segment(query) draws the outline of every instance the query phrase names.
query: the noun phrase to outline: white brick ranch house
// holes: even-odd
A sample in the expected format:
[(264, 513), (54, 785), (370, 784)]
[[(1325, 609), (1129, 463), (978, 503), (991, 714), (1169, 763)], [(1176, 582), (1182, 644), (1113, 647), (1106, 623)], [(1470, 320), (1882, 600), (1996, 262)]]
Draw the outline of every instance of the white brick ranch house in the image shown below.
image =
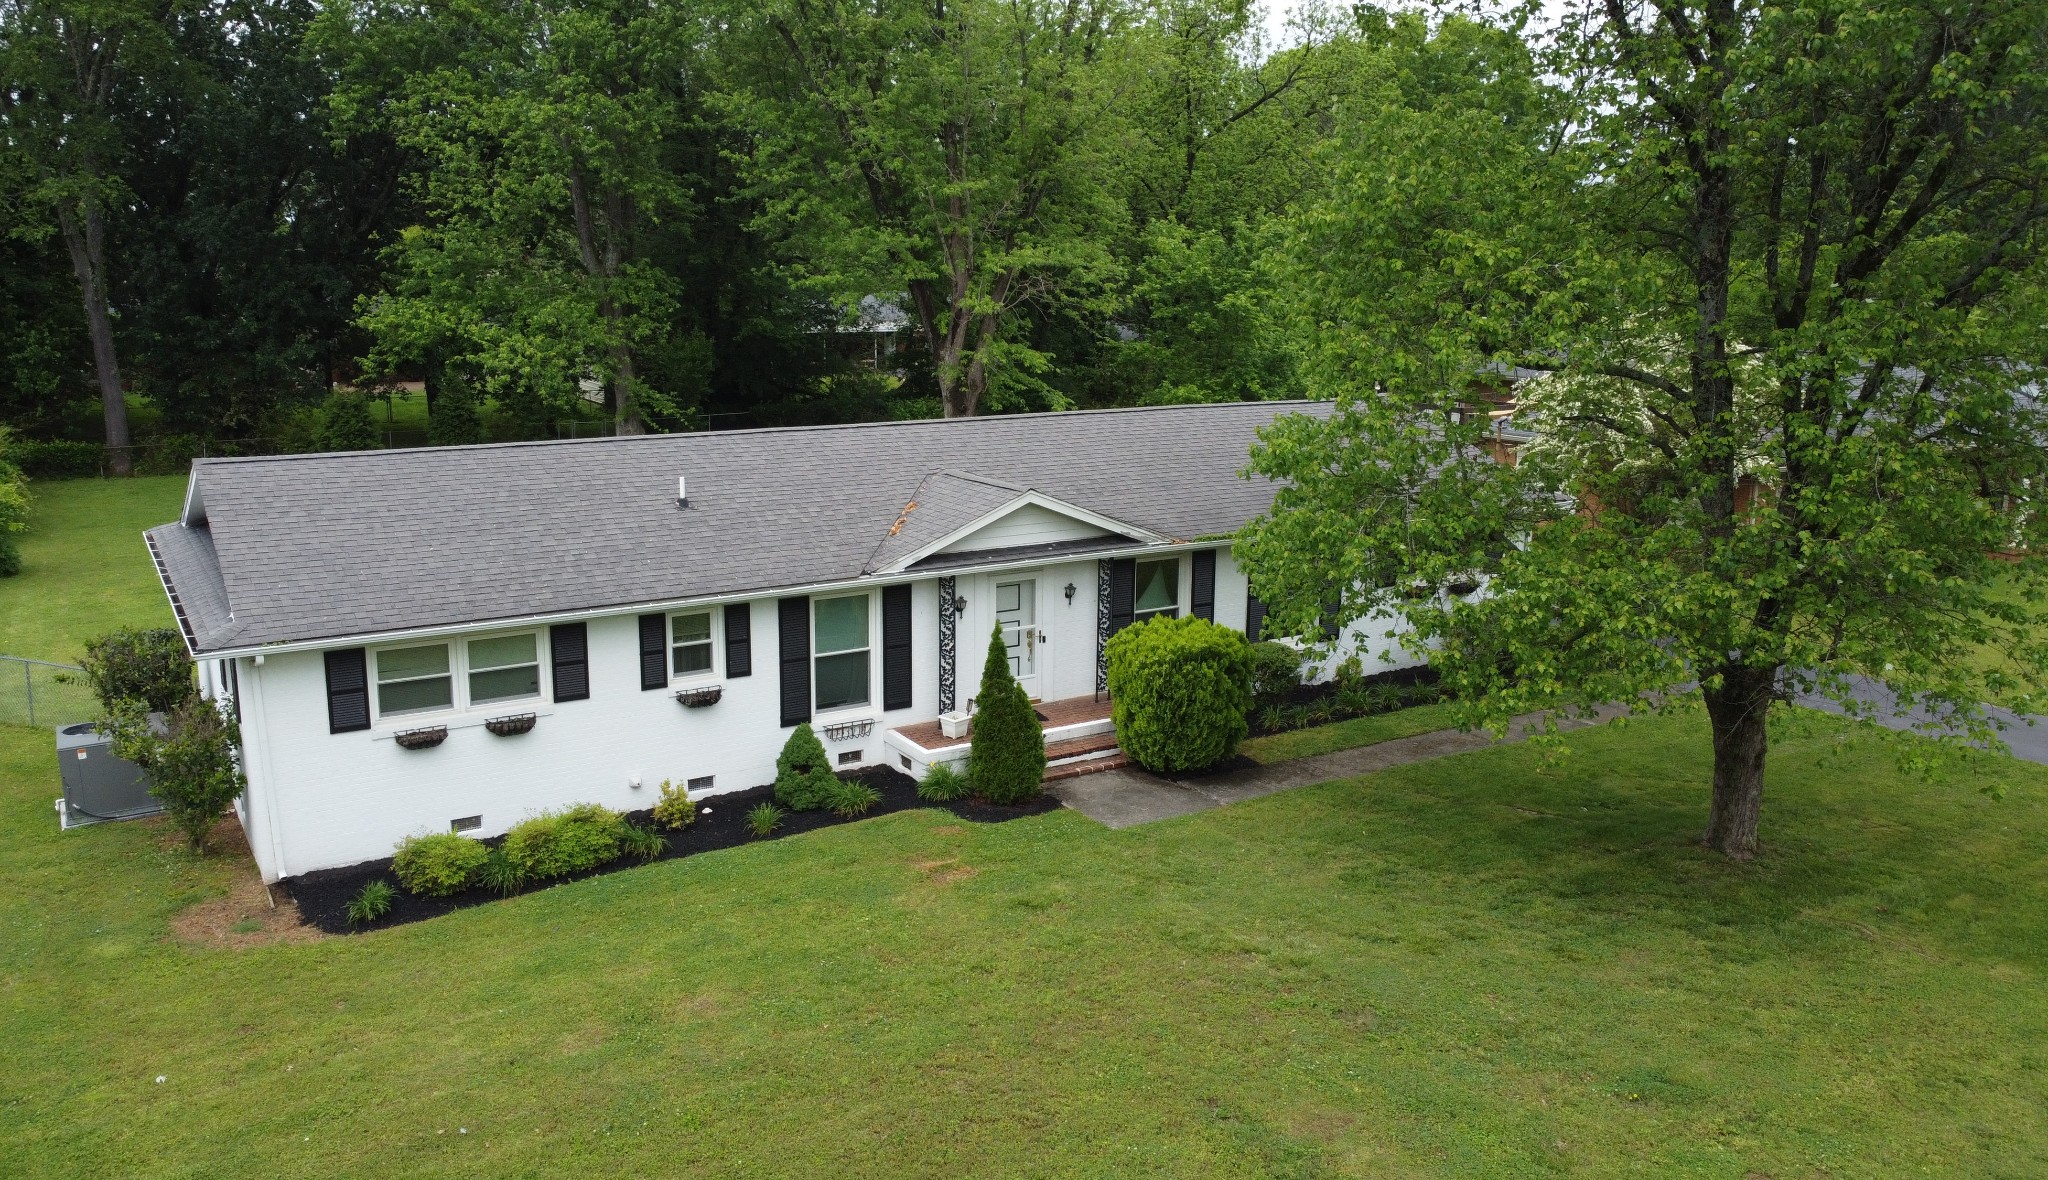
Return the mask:
[[(195, 462), (181, 518), (144, 534), (207, 692), (240, 715), (249, 788), (237, 808), (266, 880), (383, 857), (410, 832), (457, 830), (489, 837), (537, 810), (590, 801), (625, 810), (650, 807), (664, 778), (708, 796), (767, 783), (790, 726), (813, 723), (839, 766), (885, 764), (913, 774), (966, 753), (935, 721), (970, 706), (993, 627), (1001, 626), (1015, 673), (1040, 705), (1055, 763), (1114, 755), (1104, 688), (1103, 642), (1115, 629), (1156, 613), (1194, 613), (1257, 634), (1260, 611), (1232, 559), (1227, 535), (1270, 505), (1271, 485), (1241, 476), (1255, 431), (1281, 413), (1326, 413), (1314, 403), (1245, 403)], [(1382, 631), (1346, 638), (1387, 652)]]

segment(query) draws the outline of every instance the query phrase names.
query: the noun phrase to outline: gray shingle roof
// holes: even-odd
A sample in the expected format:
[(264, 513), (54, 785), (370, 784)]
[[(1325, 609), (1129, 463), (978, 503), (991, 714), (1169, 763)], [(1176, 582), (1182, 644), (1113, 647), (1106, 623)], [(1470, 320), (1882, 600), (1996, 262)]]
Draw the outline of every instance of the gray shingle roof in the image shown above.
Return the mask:
[[(162, 525), (149, 533), (201, 652), (745, 593), (853, 579), (979, 518), (1025, 488), (1184, 541), (1231, 532), (1271, 503), (1270, 483), (1240, 478), (1255, 431), (1282, 412), (1328, 413), (1324, 405), (1297, 402), (1224, 404), (264, 458), (198, 460), (192, 470), (208, 518), (204, 526)], [(688, 477), (689, 507), (674, 502), (677, 476)]]

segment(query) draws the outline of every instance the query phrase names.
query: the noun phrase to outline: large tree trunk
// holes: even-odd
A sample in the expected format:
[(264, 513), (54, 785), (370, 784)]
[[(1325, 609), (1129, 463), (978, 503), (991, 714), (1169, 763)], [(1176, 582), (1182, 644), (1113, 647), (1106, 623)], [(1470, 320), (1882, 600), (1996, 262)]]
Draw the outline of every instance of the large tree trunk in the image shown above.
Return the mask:
[(67, 201), (56, 204), (60, 229), (67, 246), (86, 317), (103, 408), (106, 447), (110, 469), (117, 475), (127, 476), (132, 470), (129, 427), (107, 300), (104, 228), (100, 212), (88, 201), (81, 210), (74, 210)]
[(1713, 754), (1713, 781), (1709, 821), (1703, 844), (1736, 860), (1748, 860), (1756, 854), (1767, 750), (1767, 715), (1775, 695), (1776, 670), (1733, 666), (1721, 669), (1721, 685), (1704, 693), (1711, 726)]

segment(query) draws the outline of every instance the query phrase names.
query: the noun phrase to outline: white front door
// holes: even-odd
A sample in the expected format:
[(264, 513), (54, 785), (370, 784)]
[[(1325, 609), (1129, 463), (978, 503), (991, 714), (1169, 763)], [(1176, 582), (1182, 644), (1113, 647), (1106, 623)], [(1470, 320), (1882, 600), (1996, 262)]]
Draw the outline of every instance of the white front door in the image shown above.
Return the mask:
[(997, 581), (994, 587), (995, 614), (1009, 658), (1011, 672), (1032, 699), (1039, 699), (1039, 648), (1042, 637), (1037, 625), (1037, 585), (1035, 577), (1017, 580)]

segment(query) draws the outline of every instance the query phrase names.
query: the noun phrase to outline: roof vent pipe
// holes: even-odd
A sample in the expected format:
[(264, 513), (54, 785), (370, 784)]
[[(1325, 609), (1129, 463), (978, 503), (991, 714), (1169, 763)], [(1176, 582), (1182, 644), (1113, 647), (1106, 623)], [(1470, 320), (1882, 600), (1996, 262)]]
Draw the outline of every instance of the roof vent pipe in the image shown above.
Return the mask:
[(685, 476), (678, 476), (677, 491), (677, 502), (679, 507), (688, 508), (687, 484)]

